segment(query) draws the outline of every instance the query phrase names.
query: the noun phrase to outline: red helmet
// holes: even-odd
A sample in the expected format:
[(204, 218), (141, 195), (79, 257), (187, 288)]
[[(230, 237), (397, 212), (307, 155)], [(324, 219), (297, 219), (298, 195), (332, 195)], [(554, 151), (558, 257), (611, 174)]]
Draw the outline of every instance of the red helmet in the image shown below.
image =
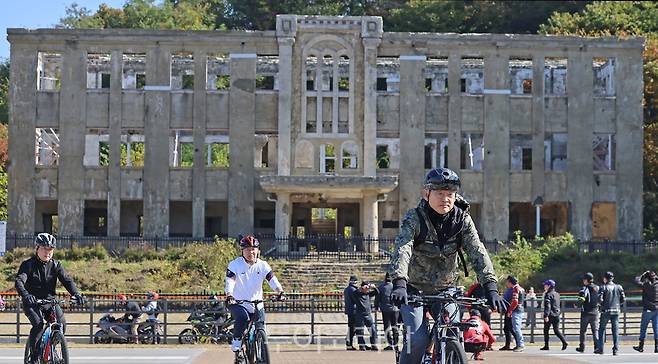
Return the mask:
[(147, 294), (147, 299), (152, 300), (157, 300), (159, 299), (159, 295), (158, 293), (153, 291), (149, 291)]
[(258, 240), (258, 239), (253, 236), (249, 235), (242, 237), (239, 242), (240, 248), (243, 249), (250, 247), (254, 247), (258, 248), (260, 244)]
[(117, 295), (119, 296), (117, 297), (119, 301), (123, 302), (127, 301), (127, 296), (124, 294), (119, 294), (121, 295)]

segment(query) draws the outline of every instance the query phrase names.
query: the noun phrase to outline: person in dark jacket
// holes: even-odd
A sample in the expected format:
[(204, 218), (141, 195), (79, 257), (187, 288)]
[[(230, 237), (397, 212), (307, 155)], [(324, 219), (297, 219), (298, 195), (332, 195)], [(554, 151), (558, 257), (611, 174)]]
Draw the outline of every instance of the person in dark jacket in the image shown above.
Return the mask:
[(603, 277), (604, 285), (600, 288), (601, 315), (599, 330), (599, 344), (595, 353), (600, 354), (604, 353), (605, 332), (608, 321), (610, 321), (611, 325), (613, 340), (613, 355), (617, 355), (619, 347), (619, 316), (623, 304), (625, 300), (625, 294), (622, 286), (614, 283), (614, 276), (613, 272), (606, 272)]
[[(363, 281), (359, 289), (352, 293), (352, 299), (355, 305), (355, 324), (356, 334), (359, 344), (359, 350), (363, 351), (368, 350), (377, 351), (377, 332), (372, 313), (372, 308), (370, 298), (378, 296), (378, 290), (376, 286), (367, 281)], [(363, 326), (368, 328), (370, 335), (370, 340), (371, 346), (369, 347), (365, 345)]]
[[(35, 239), (36, 250), (34, 256), (22, 262), (15, 280), (15, 287), (22, 300), (24, 312), (32, 326), (29, 337), (29, 342), (32, 348), (32, 362), (36, 361), (37, 350), (36, 346), (38, 337), (44, 328), (44, 318), (41, 310), (37, 304), (37, 299), (56, 299), (56, 287), (58, 279), (77, 303), (84, 303), (84, 299), (77, 289), (76, 285), (60, 263), (52, 258), (56, 247), (56, 238), (49, 233), (39, 233)], [(54, 311), (59, 322), (65, 327), (65, 319), (60, 306), (53, 306)]]
[(599, 306), (599, 287), (594, 282), (594, 278), (593, 274), (588, 272), (583, 275), (583, 284), (584, 286), (579, 293), (579, 303), (581, 306), (580, 327), (579, 347), (575, 350), (582, 353), (585, 349), (585, 337), (588, 326), (592, 328), (591, 329), (594, 345), (594, 349), (596, 350), (598, 344)]
[(632, 348), (639, 352), (644, 352), (644, 343), (646, 336), (648, 326), (650, 321), (652, 324), (654, 339), (654, 353), (658, 353), (658, 277), (654, 271), (646, 271), (640, 276), (635, 278), (635, 283), (642, 288), (642, 303), (643, 307), (639, 341), (639, 345)]
[(355, 329), (355, 306), (353, 300), (352, 295), (357, 289), (357, 277), (353, 275), (349, 277), (349, 282), (347, 286), (344, 290), (344, 312), (348, 319), (348, 331), (346, 339), (346, 349), (349, 351), (356, 350), (353, 345), (353, 338), (356, 334)]
[(386, 273), (385, 280), (378, 288), (378, 294), (375, 302), (375, 307), (381, 311), (384, 328), (388, 345), (384, 350), (394, 350), (394, 346), (398, 346), (398, 341), (399, 333), (398, 329), (399, 313), (398, 307), (391, 303), (390, 296), (393, 289), (393, 285), (388, 272)]
[(125, 313), (122, 319), (124, 323), (130, 324), (130, 330), (132, 337), (130, 338), (133, 343), (138, 343), (138, 335), (137, 330), (140, 323), (144, 321), (143, 318), (143, 313), (138, 303), (134, 301), (129, 301), (126, 295), (122, 294), (118, 296), (119, 304), (125, 308)]
[(545, 346), (539, 350), (549, 350), (549, 331), (551, 326), (553, 326), (554, 333), (562, 341), (562, 350), (566, 350), (568, 345), (564, 337), (559, 328), (560, 318), (560, 294), (555, 290), (556, 282), (550, 279), (543, 282), (544, 288), (544, 312), (543, 316), (544, 320), (544, 330), (543, 328)]

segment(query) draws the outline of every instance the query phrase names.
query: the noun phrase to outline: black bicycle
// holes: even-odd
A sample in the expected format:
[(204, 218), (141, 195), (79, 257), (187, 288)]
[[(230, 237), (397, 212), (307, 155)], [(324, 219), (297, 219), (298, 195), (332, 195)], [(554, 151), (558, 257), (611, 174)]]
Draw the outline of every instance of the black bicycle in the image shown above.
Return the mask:
[[(38, 299), (35, 304), (42, 313), (46, 323), (46, 327), (39, 336), (36, 346), (38, 350), (37, 364), (69, 364), (69, 356), (65, 337), (63, 331), (63, 325), (57, 320), (56, 307), (67, 302), (63, 300), (49, 299)], [(28, 340), (25, 347), (24, 364), (32, 364), (31, 359), (32, 348), (31, 348)], [(74, 304), (78, 301), (70, 301)]]
[[(461, 314), (463, 306), (480, 307), (485, 307), (487, 303), (485, 299), (465, 297), (461, 289), (454, 287), (448, 287), (432, 295), (409, 295), (408, 305), (417, 307), (422, 306), (426, 307), (435, 321), (430, 331), (430, 342), (431, 352), (426, 355), (421, 363), (442, 364), (464, 364), (468, 362), (467, 355), (465, 351), (462, 332), (473, 326), (466, 322), (461, 322)], [(397, 345), (395, 348), (396, 364), (399, 364), (400, 353)], [(407, 340), (406, 325), (403, 329), (404, 346), (408, 345)]]
[[(256, 320), (257, 315), (250, 315), (249, 324), (242, 337), (242, 347), (236, 354), (235, 364), (241, 364), (245, 363), (250, 364), (270, 364), (267, 337), (264, 327), (258, 327)], [(234, 304), (253, 304), (257, 311), (257, 305), (264, 302), (263, 300), (256, 300), (252, 301), (246, 300), (236, 300)]]

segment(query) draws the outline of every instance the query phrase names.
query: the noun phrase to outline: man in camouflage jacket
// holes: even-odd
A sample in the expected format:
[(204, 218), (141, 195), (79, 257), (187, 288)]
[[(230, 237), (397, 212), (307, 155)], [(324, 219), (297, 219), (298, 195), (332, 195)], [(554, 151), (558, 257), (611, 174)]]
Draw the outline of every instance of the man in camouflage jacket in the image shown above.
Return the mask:
[(459, 261), (466, 267), (461, 250), (465, 251), (478, 276), (478, 280), (482, 283), (492, 308), (501, 312), (505, 312), (505, 301), (498, 295), (497, 281), (492, 262), (484, 246), (480, 240), (473, 221), (468, 212), (468, 203), (456, 193), (460, 187), (460, 180), (456, 173), (446, 167), (430, 170), (425, 179), (423, 196), (417, 208), (408, 210), (402, 223), (389, 269), (394, 286), (390, 299), (401, 307), (401, 313), (410, 338), (406, 344), (400, 357), (400, 364), (419, 364), (429, 341), (429, 323), (421, 307), (414, 307), (407, 304), (407, 291), (414, 294), (419, 291), (430, 294), (442, 288), (454, 286), (459, 273)]

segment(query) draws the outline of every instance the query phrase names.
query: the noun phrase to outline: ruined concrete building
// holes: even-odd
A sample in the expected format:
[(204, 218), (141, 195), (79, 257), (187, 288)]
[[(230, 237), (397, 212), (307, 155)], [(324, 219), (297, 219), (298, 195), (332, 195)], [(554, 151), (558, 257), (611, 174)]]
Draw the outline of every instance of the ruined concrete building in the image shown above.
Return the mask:
[(422, 178), (429, 168), (444, 166), (457, 170), (463, 179), (463, 194), (472, 204), (471, 212), (484, 239), (505, 239), (517, 229), (531, 236), (535, 231), (535, 201), (542, 201), (541, 234), (558, 234), (570, 231), (579, 239), (640, 239), (642, 226), (642, 41), (530, 35), (482, 35), (383, 33), (380, 17), (322, 17), (278, 15), (276, 31), (254, 32), (116, 30), (10, 29), (11, 55), (10, 179), (9, 232), (21, 234), (57, 230), (60, 235), (206, 236), (252, 232), (299, 235), (311, 233), (395, 235), (406, 210), (418, 203)]

